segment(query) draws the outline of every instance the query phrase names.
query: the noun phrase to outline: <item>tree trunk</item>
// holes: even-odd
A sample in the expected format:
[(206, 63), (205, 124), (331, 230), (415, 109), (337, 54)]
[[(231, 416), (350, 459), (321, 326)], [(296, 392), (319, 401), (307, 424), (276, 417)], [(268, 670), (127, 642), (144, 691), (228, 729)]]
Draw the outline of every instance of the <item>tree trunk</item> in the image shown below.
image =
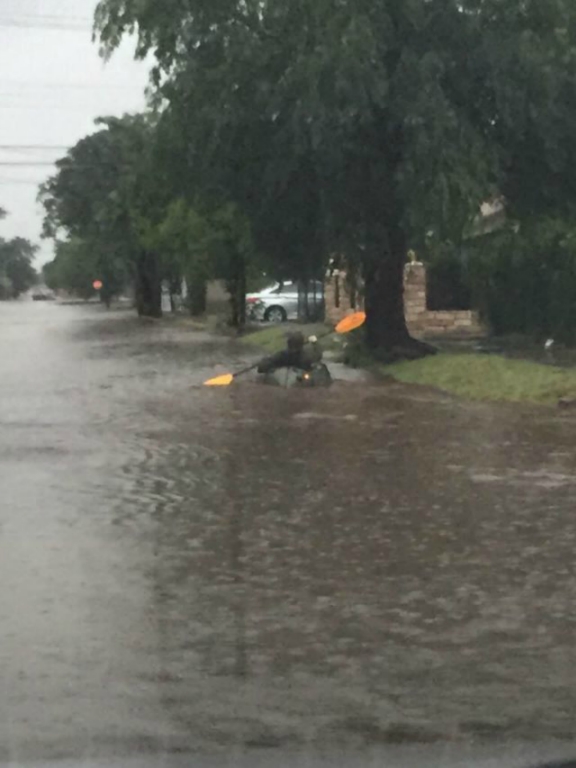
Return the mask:
[(227, 287), (230, 295), (231, 311), (231, 326), (239, 330), (244, 328), (246, 321), (246, 272), (244, 259), (241, 255), (236, 255), (233, 264), (233, 273), (231, 278), (227, 283)]
[(158, 318), (162, 317), (162, 300), (161, 283), (159, 273), (157, 256), (154, 253), (146, 251), (140, 254), (136, 263), (136, 305), (139, 316)]
[(179, 277), (176, 278), (172, 277), (169, 281), (169, 285), (170, 303), (171, 313), (174, 314), (177, 310), (176, 300), (176, 296), (180, 295), (181, 289), (181, 281)]
[(399, 227), (390, 227), (381, 248), (371, 247), (364, 260), (364, 267), (366, 323), (366, 342), (371, 351), (379, 358), (386, 361), (404, 358), (417, 358), (434, 352), (434, 348), (411, 337), (406, 324), (404, 301), (404, 270), (407, 250), (405, 232)]
[(99, 293), (100, 302), (104, 304), (108, 310), (111, 306), (112, 295), (108, 287), (106, 282), (103, 286)]
[(203, 315), (206, 311), (207, 305), (207, 284), (205, 279), (198, 277), (192, 277), (188, 283), (188, 303), (191, 316), (196, 317)]

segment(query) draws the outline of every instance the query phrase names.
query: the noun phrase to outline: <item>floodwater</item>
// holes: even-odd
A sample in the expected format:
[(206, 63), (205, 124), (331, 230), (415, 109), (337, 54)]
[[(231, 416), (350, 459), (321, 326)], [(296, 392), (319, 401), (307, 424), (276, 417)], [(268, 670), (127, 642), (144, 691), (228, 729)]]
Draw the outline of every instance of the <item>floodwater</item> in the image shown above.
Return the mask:
[(220, 391), (200, 387), (203, 379), (246, 362), (247, 349), (179, 325), (138, 322), (130, 312), (24, 303), (0, 305), (0, 761), (257, 750), (361, 750), (381, 745), (573, 739), (576, 727), (576, 420), (553, 410), (466, 404), (431, 392), (392, 385), (338, 383), (330, 390), (289, 390), (246, 383)]

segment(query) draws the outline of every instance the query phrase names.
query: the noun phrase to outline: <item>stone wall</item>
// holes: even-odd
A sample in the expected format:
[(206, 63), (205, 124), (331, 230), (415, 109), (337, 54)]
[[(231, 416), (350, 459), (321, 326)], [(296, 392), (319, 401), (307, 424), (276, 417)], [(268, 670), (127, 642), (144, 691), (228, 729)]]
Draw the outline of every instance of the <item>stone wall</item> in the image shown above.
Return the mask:
[[(439, 336), (443, 335), (464, 336), (473, 336), (482, 335), (484, 331), (476, 311), (428, 311), (427, 306), (426, 269), (422, 263), (415, 262), (405, 266), (404, 293), (406, 319), (409, 330), (415, 336)], [(354, 306), (346, 289), (346, 274), (342, 271), (337, 271), (326, 277), (325, 288), (326, 318), (334, 325), (345, 316), (358, 309), (362, 309), (362, 300), (360, 296)]]

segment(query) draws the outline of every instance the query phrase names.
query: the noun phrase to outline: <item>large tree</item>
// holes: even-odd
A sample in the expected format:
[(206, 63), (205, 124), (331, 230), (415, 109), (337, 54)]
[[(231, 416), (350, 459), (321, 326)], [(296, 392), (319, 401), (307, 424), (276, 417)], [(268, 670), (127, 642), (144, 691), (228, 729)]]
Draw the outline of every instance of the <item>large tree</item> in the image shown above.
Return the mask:
[(230, 320), (233, 327), (241, 328), (245, 322), (246, 276), (249, 262), (254, 254), (249, 224), (231, 204), (215, 209), (203, 210), (199, 201), (194, 208), (182, 198), (178, 198), (168, 206), (164, 220), (152, 233), (152, 241), (163, 254), (163, 262), (173, 275), (184, 278), (187, 284), (189, 309), (192, 315), (200, 315), (206, 311), (207, 285), (208, 279), (220, 279), (225, 281), (229, 293), (231, 309)]
[(9, 240), (0, 240), (0, 272), (6, 280), (4, 288), (8, 298), (16, 298), (33, 286), (37, 280), (37, 274), (33, 264), (37, 248), (25, 238), (17, 237)]
[[(100, 130), (82, 139), (57, 164), (57, 173), (43, 185), (40, 194), (46, 213), (44, 227), (46, 236), (57, 238), (64, 232), (71, 240), (64, 261), (70, 257), (72, 248), (82, 263), (94, 262), (94, 279), (99, 278), (103, 281), (105, 295), (109, 296), (119, 289), (123, 273), (131, 274), (135, 285), (138, 314), (152, 316), (161, 316), (161, 271), (158, 256), (148, 245), (147, 235), (161, 207), (161, 197), (157, 180), (152, 170), (151, 149), (155, 130), (148, 115), (137, 115), (99, 120)], [(90, 260), (85, 258), (85, 249), (91, 250)]]
[(112, 259), (107, 252), (99, 250), (97, 243), (89, 242), (74, 237), (66, 241), (57, 241), (55, 245), (55, 259), (43, 266), (43, 276), (48, 287), (54, 290), (63, 290), (87, 300), (96, 294), (93, 284), (96, 279), (100, 280), (103, 286), (99, 293), (101, 301), (109, 305), (112, 299), (125, 289), (127, 281), (127, 266), (122, 258)]
[[(37, 274), (33, 264), (38, 248), (25, 238), (18, 237), (7, 240), (0, 237), (0, 299), (16, 298), (23, 293), (31, 288), (37, 281)], [(6, 217), (7, 212), (0, 207), (0, 220)]]
[[(404, 320), (403, 269), (409, 242), (422, 242), (426, 231), (455, 216), (466, 219), (495, 188), (527, 199), (526, 187), (539, 185), (538, 172), (545, 168), (544, 179), (571, 153), (567, 148), (574, 112), (574, 7), (566, 0), (281, 0), (101, 0), (96, 13), (96, 31), (106, 53), (111, 53), (126, 33), (138, 33), (137, 56), (155, 55), (154, 81), (172, 105), (186, 103), (193, 111), (195, 137), (190, 147), (198, 166), (212, 167), (218, 178), (224, 164), (232, 181), (227, 189), (235, 202), (250, 211), (283, 200), (286, 194), (308, 192), (314, 200), (314, 242), (324, 249), (339, 249), (358, 262), (365, 279), (368, 342), (374, 349), (413, 348)], [(303, 223), (312, 208), (304, 202), (290, 217)], [(527, 204), (549, 198), (545, 193), (526, 200)]]

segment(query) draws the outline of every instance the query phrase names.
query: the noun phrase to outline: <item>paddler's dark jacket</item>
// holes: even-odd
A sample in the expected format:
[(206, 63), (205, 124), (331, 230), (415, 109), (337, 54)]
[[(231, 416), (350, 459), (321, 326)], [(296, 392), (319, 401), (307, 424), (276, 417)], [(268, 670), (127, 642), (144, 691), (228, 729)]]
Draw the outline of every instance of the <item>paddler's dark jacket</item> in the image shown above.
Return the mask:
[(289, 335), (288, 339), (287, 348), (271, 356), (267, 357), (260, 361), (258, 368), (258, 373), (266, 374), (281, 368), (296, 368), (308, 371), (312, 369), (315, 364), (321, 361), (322, 357), (322, 351), (318, 344), (314, 342), (305, 343), (303, 335), (299, 333)]

